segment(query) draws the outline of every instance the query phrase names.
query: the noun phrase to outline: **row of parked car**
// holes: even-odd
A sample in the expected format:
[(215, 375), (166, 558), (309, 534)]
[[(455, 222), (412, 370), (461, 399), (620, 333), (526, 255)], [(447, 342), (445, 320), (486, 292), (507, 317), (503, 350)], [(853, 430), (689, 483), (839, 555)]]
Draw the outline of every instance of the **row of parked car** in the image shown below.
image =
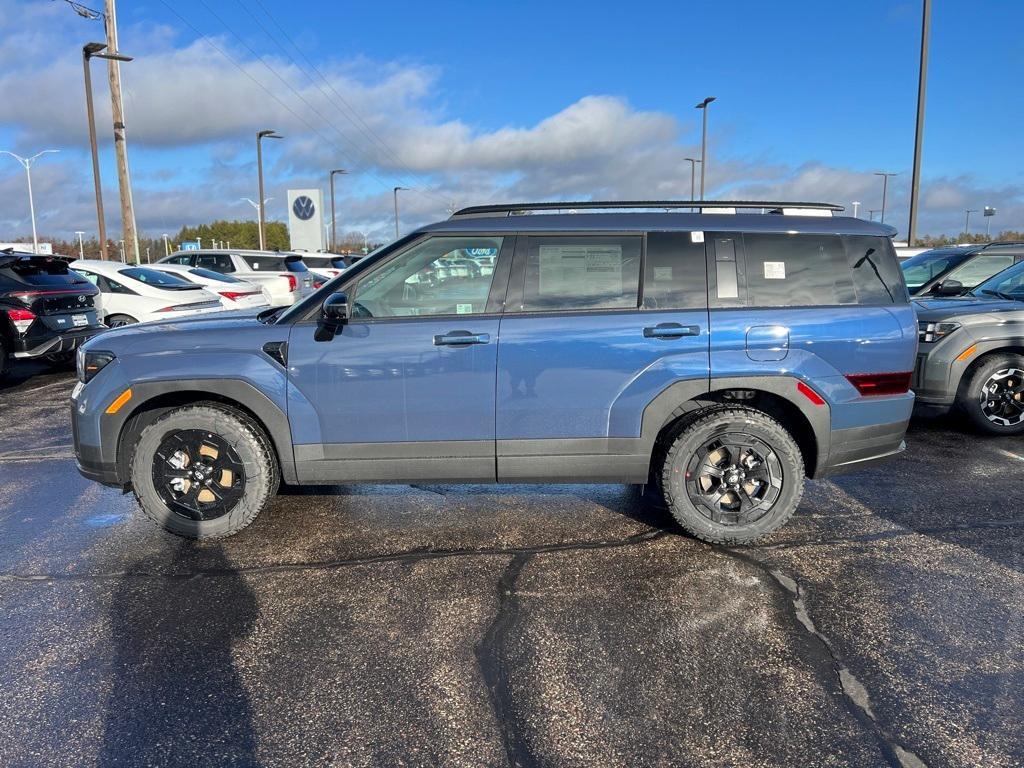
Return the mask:
[(176, 252), (153, 264), (137, 265), (111, 261), (38, 256), (9, 249), (0, 253), (0, 344), (0, 376), (7, 370), (14, 358), (43, 358), (58, 364), (70, 362), (77, 346), (99, 330), (155, 320), (170, 320), (218, 310), (260, 310), (268, 307), (292, 305), (356, 262), (358, 257), (335, 254), (285, 253), (241, 250)]

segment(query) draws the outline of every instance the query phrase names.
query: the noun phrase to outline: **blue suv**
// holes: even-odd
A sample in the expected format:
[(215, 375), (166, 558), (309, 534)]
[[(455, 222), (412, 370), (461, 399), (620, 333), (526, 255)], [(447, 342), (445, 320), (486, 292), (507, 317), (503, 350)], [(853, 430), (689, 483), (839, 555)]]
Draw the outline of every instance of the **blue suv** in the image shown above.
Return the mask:
[(774, 530), (795, 513), (805, 481), (900, 453), (914, 398), (909, 389), (918, 341), (917, 323), (886, 226), (836, 215), (841, 207), (806, 203), (550, 203), (471, 207), (382, 248), (289, 309), (229, 313), (133, 326), (104, 333), (83, 347), (72, 405), (76, 456), (81, 473), (104, 484), (133, 490), (144, 513), (172, 533), (195, 538), (227, 537), (253, 522), (283, 482), (291, 484), (404, 483), (650, 483), (660, 489), (672, 514), (687, 531), (709, 542), (744, 543)]

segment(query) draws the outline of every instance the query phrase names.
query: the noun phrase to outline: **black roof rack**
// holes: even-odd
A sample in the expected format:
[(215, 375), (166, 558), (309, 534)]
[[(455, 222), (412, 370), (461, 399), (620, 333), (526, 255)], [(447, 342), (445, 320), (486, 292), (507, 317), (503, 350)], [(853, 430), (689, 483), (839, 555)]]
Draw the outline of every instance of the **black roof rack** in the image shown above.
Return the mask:
[(844, 207), (833, 204), (816, 202), (740, 201), (727, 200), (711, 201), (707, 200), (697, 201), (664, 200), (660, 201), (590, 201), (499, 204), (471, 206), (457, 210), (451, 218), (503, 214), (509, 216), (533, 211), (550, 210), (646, 209), (695, 209), (718, 208), (768, 209), (775, 211), (786, 208), (811, 209), (835, 212), (843, 211)]
[(1024, 245), (1024, 241), (1014, 240), (1008, 240), (1006, 241), (992, 241), (986, 244), (984, 244), (980, 250), (983, 250), (995, 246), (1017, 246)]

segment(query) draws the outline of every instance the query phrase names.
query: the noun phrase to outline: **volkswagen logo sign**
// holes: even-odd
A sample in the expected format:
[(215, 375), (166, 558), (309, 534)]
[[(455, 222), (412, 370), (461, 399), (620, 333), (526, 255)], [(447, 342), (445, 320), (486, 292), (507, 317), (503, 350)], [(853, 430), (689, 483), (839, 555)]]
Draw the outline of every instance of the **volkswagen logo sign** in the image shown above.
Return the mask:
[(310, 220), (315, 215), (315, 207), (312, 199), (304, 194), (294, 199), (292, 208), (293, 212), (298, 219), (304, 221)]

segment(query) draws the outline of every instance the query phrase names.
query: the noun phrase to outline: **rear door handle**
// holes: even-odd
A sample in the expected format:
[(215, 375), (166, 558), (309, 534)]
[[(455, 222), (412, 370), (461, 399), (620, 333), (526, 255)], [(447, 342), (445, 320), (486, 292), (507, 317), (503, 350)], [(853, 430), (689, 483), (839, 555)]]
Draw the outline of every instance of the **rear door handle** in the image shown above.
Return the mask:
[(657, 325), (643, 328), (643, 337), (650, 338), (669, 339), (700, 335), (700, 327), (692, 325), (686, 326), (676, 323), (661, 323)]
[(473, 334), (468, 331), (452, 331), (447, 334), (437, 335), (433, 336), (433, 344), (436, 346), (465, 346), (477, 344), (485, 344), (489, 343), (490, 335), (486, 333), (478, 334)]

